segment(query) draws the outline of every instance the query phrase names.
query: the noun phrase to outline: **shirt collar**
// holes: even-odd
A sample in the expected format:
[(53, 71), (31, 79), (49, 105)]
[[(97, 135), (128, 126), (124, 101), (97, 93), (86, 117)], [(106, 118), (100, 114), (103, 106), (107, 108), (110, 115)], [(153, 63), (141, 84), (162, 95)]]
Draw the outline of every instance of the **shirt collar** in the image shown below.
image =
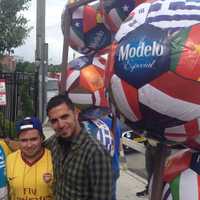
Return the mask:
[(79, 134), (74, 136), (74, 137), (69, 139), (57, 138), (58, 144), (62, 145), (60, 146), (66, 145), (70, 145), (72, 150), (74, 150), (80, 147), (82, 143), (83, 143), (85, 138), (85, 134), (87, 134), (85, 128), (83, 127), (81, 127), (81, 130)]

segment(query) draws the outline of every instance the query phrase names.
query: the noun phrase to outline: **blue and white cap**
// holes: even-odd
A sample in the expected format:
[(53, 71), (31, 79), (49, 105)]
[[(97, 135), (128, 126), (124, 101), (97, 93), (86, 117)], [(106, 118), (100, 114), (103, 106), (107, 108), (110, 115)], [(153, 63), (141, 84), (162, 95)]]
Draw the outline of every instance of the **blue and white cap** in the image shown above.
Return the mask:
[(36, 117), (25, 117), (24, 119), (16, 123), (16, 130), (18, 137), (20, 133), (25, 130), (32, 129), (37, 129), (43, 138), (44, 138), (43, 130), (42, 125), (42, 124), (38, 118)]

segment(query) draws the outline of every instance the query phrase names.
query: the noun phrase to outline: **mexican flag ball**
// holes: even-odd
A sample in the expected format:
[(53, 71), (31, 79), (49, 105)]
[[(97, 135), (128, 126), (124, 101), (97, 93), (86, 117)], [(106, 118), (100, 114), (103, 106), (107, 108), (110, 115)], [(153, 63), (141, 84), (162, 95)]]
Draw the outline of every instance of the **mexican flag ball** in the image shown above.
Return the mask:
[(199, 152), (195, 152), (189, 149), (185, 149), (187, 150), (182, 150), (175, 154), (170, 157), (166, 163), (164, 174), (164, 181), (165, 183), (163, 191), (162, 200), (199, 200), (200, 198), (200, 173), (199, 164), (200, 154)]

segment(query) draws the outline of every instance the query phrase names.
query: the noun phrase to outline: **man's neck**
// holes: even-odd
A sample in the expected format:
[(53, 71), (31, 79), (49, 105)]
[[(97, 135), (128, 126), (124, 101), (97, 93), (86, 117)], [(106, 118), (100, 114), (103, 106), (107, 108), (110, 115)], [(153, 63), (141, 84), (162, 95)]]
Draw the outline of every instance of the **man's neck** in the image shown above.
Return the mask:
[(78, 124), (76, 130), (76, 134), (74, 135), (79, 135), (81, 133), (81, 129), (84, 127), (80, 124)]

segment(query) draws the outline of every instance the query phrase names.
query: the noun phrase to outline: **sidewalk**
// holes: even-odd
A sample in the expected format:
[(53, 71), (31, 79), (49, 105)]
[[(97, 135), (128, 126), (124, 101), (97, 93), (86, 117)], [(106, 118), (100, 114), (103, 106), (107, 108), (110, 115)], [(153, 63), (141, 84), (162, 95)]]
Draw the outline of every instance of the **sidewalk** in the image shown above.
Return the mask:
[[(120, 175), (120, 177), (117, 184), (117, 199), (120, 200), (141, 200), (141, 198), (136, 197), (136, 192), (142, 191), (145, 187), (147, 182), (146, 181), (146, 180), (140, 177), (134, 173), (133, 173), (128, 170), (121, 170)], [(142, 198), (142, 199), (147, 200), (148, 198), (146, 197), (144, 198)]]
[[(117, 200), (138, 200), (142, 199), (135, 196), (136, 192), (142, 191), (144, 189), (147, 182), (146, 180), (132, 172), (123, 168), (123, 164), (122, 162), (121, 167), (120, 176), (117, 183)], [(44, 126), (44, 132), (47, 138), (53, 134), (55, 132), (48, 126)], [(145, 197), (147, 198), (141, 198), (145, 200), (149, 199), (147, 197)]]

